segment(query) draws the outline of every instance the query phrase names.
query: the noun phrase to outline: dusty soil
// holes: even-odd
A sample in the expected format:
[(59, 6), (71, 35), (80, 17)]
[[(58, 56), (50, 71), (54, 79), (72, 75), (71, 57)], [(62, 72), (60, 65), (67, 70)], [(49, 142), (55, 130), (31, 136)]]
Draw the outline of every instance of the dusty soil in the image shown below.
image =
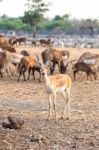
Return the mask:
[[(21, 81), (17, 83), (17, 75), (12, 77), (5, 77), (2, 79), (0, 79), (0, 150), (99, 150), (99, 96), (98, 98), (99, 92), (99, 78), (95, 81), (77, 79), (77, 80), (73, 82), (71, 93), (71, 108), (70, 110), (71, 116), (70, 120), (60, 120), (55, 123), (54, 117), (49, 121), (47, 121), (48, 109), (48, 96), (45, 91), (43, 79), (40, 84), (36, 78), (36, 82), (31, 78), (29, 81), (25, 82), (21, 79)], [(15, 117), (24, 120), (24, 124), (21, 129), (17, 130), (11, 129), (5, 129), (1, 126), (2, 122), (7, 116)], [(77, 59), (82, 53), (86, 51), (90, 51), (94, 53), (99, 53), (99, 49), (77, 49), (65, 48), (70, 51), (70, 59)], [(61, 95), (58, 95), (57, 98), (58, 113), (60, 117), (63, 112), (64, 106), (64, 102), (62, 99)], [(21, 51), (22, 49), (26, 49), (30, 51), (30, 53), (37, 53), (40, 55), (42, 48), (35, 48), (21, 47), (16, 50)], [(72, 73), (69, 69), (68, 72), (72, 79)]]

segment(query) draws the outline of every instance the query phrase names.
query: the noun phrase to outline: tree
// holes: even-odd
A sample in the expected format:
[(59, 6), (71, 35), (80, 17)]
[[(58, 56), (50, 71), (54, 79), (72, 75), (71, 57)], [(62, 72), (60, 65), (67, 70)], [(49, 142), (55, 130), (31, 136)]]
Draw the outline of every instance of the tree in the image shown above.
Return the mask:
[(59, 15), (57, 15), (52, 19), (55, 20), (59, 20), (63, 18)]
[(71, 16), (71, 14), (66, 14), (62, 16), (64, 20), (68, 20)]
[(3, 20), (4, 20), (8, 18), (9, 17), (5, 14), (4, 14), (0, 17), (2, 21)]
[(27, 5), (26, 3), (27, 11), (24, 12), (24, 17), (22, 18), (23, 22), (30, 24), (31, 28), (32, 26), (33, 32), (33, 36), (35, 39), (36, 35), (36, 30), (37, 26), (44, 17), (44, 13), (49, 10), (48, 7), (50, 4), (51, 3), (45, 4), (46, 3), (42, 1), (44, 0), (27, 0)]
[(82, 20), (80, 23), (80, 29), (81, 33), (86, 33), (91, 35), (89, 36), (93, 36), (94, 34), (94, 30), (97, 22), (95, 21), (97, 20), (85, 19), (87, 20)]

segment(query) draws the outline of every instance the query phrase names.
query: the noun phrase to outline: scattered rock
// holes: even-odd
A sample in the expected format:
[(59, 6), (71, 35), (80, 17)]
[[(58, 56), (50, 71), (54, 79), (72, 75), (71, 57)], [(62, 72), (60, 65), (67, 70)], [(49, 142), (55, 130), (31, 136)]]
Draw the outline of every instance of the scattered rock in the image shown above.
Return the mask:
[(2, 127), (6, 129), (7, 128), (12, 129), (16, 129), (14, 130), (18, 129), (21, 129), (22, 125), (23, 125), (24, 121), (14, 118), (10, 116), (9, 116), (5, 119), (4, 120), (2, 123)]
[(37, 142), (38, 143), (39, 142), (39, 138), (37, 138), (33, 135), (32, 134), (31, 141), (32, 142)]

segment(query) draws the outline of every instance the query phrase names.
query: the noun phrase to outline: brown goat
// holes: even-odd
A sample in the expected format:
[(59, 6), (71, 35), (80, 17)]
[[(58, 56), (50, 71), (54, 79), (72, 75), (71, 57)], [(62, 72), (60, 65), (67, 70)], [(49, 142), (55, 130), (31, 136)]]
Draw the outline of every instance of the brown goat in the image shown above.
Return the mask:
[(0, 45), (9, 45), (9, 38), (4, 36), (1, 36), (0, 39)]
[(31, 55), (27, 52), (29, 51), (23, 50), (19, 53), (22, 54), (24, 56), (29, 56)]
[(5, 45), (0, 45), (0, 48), (3, 50), (11, 52), (16, 52), (16, 49), (14, 47)]
[(17, 44), (16, 38), (15, 37), (11, 37), (10, 39), (9, 37), (9, 42), (10, 46), (15, 46), (13, 45)]
[(51, 62), (54, 64), (50, 67), (50, 71), (52, 75), (55, 69), (56, 64), (58, 64), (58, 66), (60, 73), (63, 73), (63, 71), (61, 67), (62, 63), (64, 64), (67, 60), (68, 57), (69, 59), (69, 52), (67, 51), (61, 51), (51, 48), (49, 49), (47, 49), (43, 51), (41, 55), (42, 55), (43, 63), (44, 64), (49, 64), (47, 63)]
[(18, 66), (19, 73), (18, 82), (19, 80), (21, 75), (23, 74), (24, 80), (25, 81), (26, 81), (25, 74), (25, 73), (28, 69), (28, 80), (30, 75), (31, 69), (33, 74), (34, 79), (35, 79), (34, 74), (34, 72), (35, 70), (39, 72), (40, 75), (39, 80), (40, 83), (41, 74), (40, 72), (41, 66), (39, 62), (37, 62), (37, 61), (34, 56), (34, 59), (32, 55), (32, 57), (30, 56), (24, 56), (21, 61), (19, 67)]
[(86, 72), (87, 76), (87, 80), (89, 75), (91, 77), (92, 74), (94, 78), (96, 81), (96, 72), (92, 71), (91, 67), (87, 64), (83, 62), (77, 62), (77, 64), (76, 62), (72, 68), (73, 69), (74, 81), (76, 77), (76, 73), (80, 71), (85, 72)]
[(0, 52), (0, 75), (2, 79), (3, 77), (2, 70), (3, 70), (6, 57), (6, 53), (4, 52)]
[(5, 35), (1, 34), (0, 33), (0, 37), (5, 37)]
[(0, 63), (2, 67), (2, 68), (4, 71), (6, 73), (11, 76), (13, 74), (11, 70), (13, 70), (11, 68), (12, 64), (16, 64), (16, 65), (20, 63), (21, 60), (24, 56), (20, 54), (16, 53), (8, 52), (10, 51), (5, 51), (1, 49), (0, 50)]

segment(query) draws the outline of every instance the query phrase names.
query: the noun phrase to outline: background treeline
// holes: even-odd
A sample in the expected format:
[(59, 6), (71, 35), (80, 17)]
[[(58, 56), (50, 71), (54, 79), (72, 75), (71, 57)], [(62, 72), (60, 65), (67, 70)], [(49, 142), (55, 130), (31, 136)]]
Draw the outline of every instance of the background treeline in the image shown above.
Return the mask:
[[(93, 19), (86, 19), (78, 20), (74, 18), (71, 18), (71, 16), (67, 14), (62, 16), (57, 15), (52, 19), (44, 18), (37, 26), (37, 31), (38, 33), (57, 34), (61, 33), (68, 34), (81, 34), (79, 35), (87, 34), (91, 35), (95, 34), (99, 34), (99, 20), (97, 19), (91, 20)], [(11, 18), (5, 15), (4, 15), (0, 17), (0, 30), (4, 31), (9, 30), (22, 31), (26, 32), (30, 32), (32, 31), (32, 27), (30, 25), (23, 22), (23, 18), (22, 17), (16, 18)]]

